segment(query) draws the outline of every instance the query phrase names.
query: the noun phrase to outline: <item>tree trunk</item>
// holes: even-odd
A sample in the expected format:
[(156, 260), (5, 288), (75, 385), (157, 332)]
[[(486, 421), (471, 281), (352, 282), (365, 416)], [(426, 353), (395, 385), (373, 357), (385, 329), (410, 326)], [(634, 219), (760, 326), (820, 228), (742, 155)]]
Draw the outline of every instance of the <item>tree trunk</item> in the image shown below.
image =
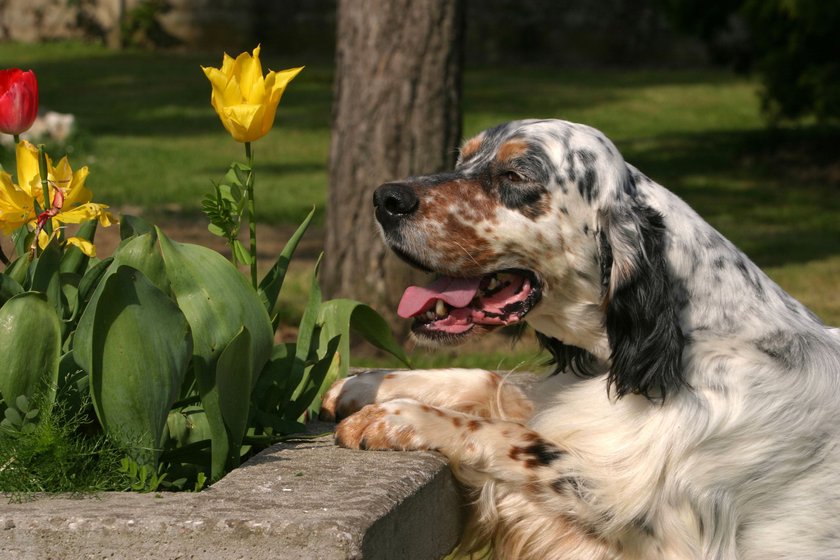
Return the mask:
[[(335, 92), (330, 159), (330, 186), (327, 212), (326, 261), (321, 273), (323, 289), (328, 297), (349, 297), (372, 305), (396, 327), (396, 305), (403, 290), (411, 283), (422, 282), (425, 277), (400, 261), (384, 246), (374, 220), (372, 193), (380, 184), (414, 175), (437, 172), (452, 167), (461, 133), (460, 97), (463, 42), (463, 1), (457, 0), (338, 0)], [(405, 332), (406, 325), (403, 321), (397, 331)]]

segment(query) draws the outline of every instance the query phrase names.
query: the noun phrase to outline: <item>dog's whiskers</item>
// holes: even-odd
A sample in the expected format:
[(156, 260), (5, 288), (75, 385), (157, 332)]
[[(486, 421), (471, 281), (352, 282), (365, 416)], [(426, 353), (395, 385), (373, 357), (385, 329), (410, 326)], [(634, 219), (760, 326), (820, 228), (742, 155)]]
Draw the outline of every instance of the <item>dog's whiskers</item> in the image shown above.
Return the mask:
[(477, 261), (465, 247), (456, 241), (454, 241), (455, 244), (465, 252), (467, 256), (471, 259), (476, 266), (481, 267), (480, 263)]

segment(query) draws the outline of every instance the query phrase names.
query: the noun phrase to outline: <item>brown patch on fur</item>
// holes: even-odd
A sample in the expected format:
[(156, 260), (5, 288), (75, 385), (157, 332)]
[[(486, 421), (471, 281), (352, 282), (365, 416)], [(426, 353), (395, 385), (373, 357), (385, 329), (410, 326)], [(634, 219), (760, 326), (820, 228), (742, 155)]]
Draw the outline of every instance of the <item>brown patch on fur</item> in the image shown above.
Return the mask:
[(484, 135), (479, 135), (470, 139), (463, 144), (460, 151), (460, 157), (461, 161), (465, 161), (470, 158), (477, 153), (479, 149), (484, 138)]
[(455, 416), (456, 417), (452, 417), (452, 421), (454, 426), (457, 427), (461, 427), (462, 425), (462, 421), (459, 417)]
[(551, 444), (543, 440), (536, 434), (532, 432), (526, 432), (522, 437), (524, 440), (533, 442), (526, 446), (512, 445), (508, 455), (513, 461), (522, 461), (526, 469), (535, 469), (535, 468), (549, 465), (554, 461), (561, 457), (565, 453)]
[(339, 446), (358, 449), (368, 447), (368, 443), (366, 440), (365, 433), (372, 424), (380, 423), (385, 414), (385, 410), (376, 405), (368, 405), (357, 413), (347, 418), (340, 422), (336, 430), (336, 441)]
[(532, 474), (528, 476), (528, 478), (524, 485), (525, 492), (534, 496), (540, 495), (544, 486), (545, 485), (541, 484), (538, 477)]
[(394, 373), (387, 373), (383, 378), (383, 379), (388, 380), (396, 378), (398, 376)]
[(474, 432), (478, 430), (482, 427), (482, 422), (478, 420), (470, 420), (467, 424), (467, 429), (472, 432)]
[(529, 145), (527, 142), (521, 139), (514, 139), (503, 144), (499, 149), (496, 156), (496, 160), (499, 162), (506, 162), (527, 152)]
[(431, 244), (441, 255), (446, 255), (449, 260), (448, 268), (457, 269), (463, 275), (467, 276), (480, 274), (493, 267), (500, 257), (488, 241), (479, 235), (475, 228), (450, 215), (442, 223), (445, 237), (436, 240)]
[(431, 188), (422, 190), (417, 194), (421, 196), (420, 205), (424, 219), (431, 220), (436, 223), (442, 223), (461, 206), (468, 214), (463, 217), (475, 223), (486, 220), (491, 222), (495, 220), (494, 210), (497, 206), (496, 202), (489, 196), (484, 187), (477, 179), (457, 179), (435, 185)]
[(499, 253), (492, 245), (492, 232), (485, 233), (486, 223), (495, 224), (498, 219), (497, 215), (498, 203), (478, 180), (462, 178), (440, 183), (417, 193), (421, 196), (417, 226), (426, 233), (428, 247), (435, 252), (434, 263), (444, 270), (457, 270), (459, 275), (482, 274), (498, 260)]
[[(396, 449), (401, 450), (416, 449), (415, 442), (415, 432), (413, 428), (405, 426), (397, 429), (389, 428), (386, 418), (386, 411), (381, 405), (367, 405), (357, 413), (343, 420), (336, 429), (336, 441), (338, 445), (353, 449), (379, 450)], [(400, 411), (396, 409), (392, 414), (397, 415)]]

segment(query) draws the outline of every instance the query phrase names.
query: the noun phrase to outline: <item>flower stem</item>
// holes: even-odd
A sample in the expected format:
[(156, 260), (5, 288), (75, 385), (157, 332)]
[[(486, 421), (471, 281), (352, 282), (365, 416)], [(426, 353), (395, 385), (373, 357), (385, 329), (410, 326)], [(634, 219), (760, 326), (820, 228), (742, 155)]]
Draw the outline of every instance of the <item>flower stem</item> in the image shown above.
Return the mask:
[[(39, 159), (39, 171), (44, 200), (44, 212), (49, 211), (51, 207), (51, 201), (49, 191), (49, 189), (47, 158), (44, 145), (40, 144), (38, 147)], [(48, 219), (44, 226), (44, 230), (49, 236), (52, 232), (52, 221)]]
[(19, 144), (20, 142), (20, 138), (19, 134), (14, 134), (13, 137), (15, 145)]
[(249, 173), (247, 181), (248, 208), (251, 262), (250, 267), (252, 284), (255, 290), (258, 288), (257, 276), (257, 262), (256, 229), (255, 200), (254, 191), (254, 169), (253, 171), (254, 160), (250, 142), (245, 142), (245, 152), (249, 167)]

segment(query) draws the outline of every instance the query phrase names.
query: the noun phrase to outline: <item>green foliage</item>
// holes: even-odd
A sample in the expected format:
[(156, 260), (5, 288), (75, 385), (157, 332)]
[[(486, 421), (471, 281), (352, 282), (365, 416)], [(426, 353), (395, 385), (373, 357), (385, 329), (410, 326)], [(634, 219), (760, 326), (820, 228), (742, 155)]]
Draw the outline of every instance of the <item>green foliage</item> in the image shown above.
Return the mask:
[(761, 74), (764, 87), (763, 98), (764, 110), (773, 118), (798, 118), (812, 114), (819, 120), (840, 119), (840, 50), (836, 31), (840, 28), (840, 3), (835, 1), (813, 0), (747, 0), (741, 12), (751, 27), (758, 57), (757, 66)]
[(121, 42), (124, 47), (130, 46), (148, 48), (172, 46), (178, 44), (177, 40), (166, 32), (157, 19), (168, 10), (168, 3), (164, 0), (142, 0), (128, 10), (120, 23)]
[[(674, 20), (682, 27), (703, 37), (721, 58), (733, 60), (740, 66), (753, 65), (760, 73), (763, 85), (762, 104), (766, 115), (771, 119), (797, 119), (812, 115), (821, 121), (840, 119), (840, 53), (836, 34), (840, 24), (840, 3), (834, 1), (814, 0), (660, 0)], [(749, 34), (744, 45), (733, 47), (731, 40), (723, 40), (722, 35), (731, 32), (731, 23), (734, 19), (746, 24)]]
[(41, 293), (29, 291), (18, 294), (7, 301), (0, 309), (0, 395), (6, 403), (14, 403), (19, 396), (32, 399), (42, 395), (49, 395), (45, 404), (51, 406), (58, 375), (61, 345), (60, 322), (55, 310)]
[[(16, 466), (26, 456), (28, 471), (12, 470), (23, 480), (1, 490), (62, 490), (53, 471), (41, 480), (38, 461), (57, 453), (82, 460), (78, 455), (99, 448), (119, 451), (119, 465), (111, 461), (105, 481), (134, 491), (197, 490), (223, 476), (250, 454), (301, 429), (303, 419), (319, 404), (320, 395), (338, 376), (346, 374), (350, 329), (406, 361), (382, 319), (363, 305), (343, 300), (322, 302), (315, 275), (296, 344), (273, 345), (278, 315), (271, 319), (289, 262), (312, 217), (311, 212), (255, 290), (232, 263), (206, 247), (174, 242), (161, 231), (129, 216), (123, 220), (121, 243), (112, 257), (98, 262), (50, 245), (34, 259), (25, 254), (0, 277), (0, 293), (5, 300), (0, 308), (0, 381), (3, 450)], [(43, 432), (42, 448), (21, 448), (25, 439)], [(92, 238), (96, 225), (82, 226)], [(70, 411), (59, 419), (52, 409)]]
[(12, 409), (25, 418), (21, 424), (0, 422), (0, 491), (14, 500), (25, 499), (29, 493), (46, 491), (55, 492), (83, 492), (129, 489), (129, 480), (119, 469), (125, 451), (102, 434), (91, 435), (86, 433), (91, 427), (91, 420), (81, 408), (72, 413), (66, 405), (60, 404), (48, 412), (43, 412), (43, 399), (31, 404), (23, 398), (18, 398), (16, 407), (6, 409), (6, 419)]
[(4, 417), (0, 424), (0, 432), (11, 433), (17, 432), (21, 434), (27, 434), (31, 433), (36, 429), (38, 422), (40, 413), (40, 409), (30, 405), (29, 401), (25, 395), (21, 394), (15, 399), (14, 403), (10, 404), (4, 412)]
[(215, 235), (225, 238), (232, 252), (234, 263), (249, 265), (252, 261), (250, 254), (238, 238), (242, 223), (242, 218), (247, 202), (246, 181), (251, 168), (238, 162), (232, 164), (222, 182), (213, 185), (214, 189), (213, 193), (207, 195), (202, 202), (202, 210), (210, 221), (207, 229)]
[(104, 429), (117, 441), (138, 446), (133, 455), (145, 464), (156, 465), (160, 438), (170, 409), (178, 395), (187, 370), (192, 352), (189, 324), (175, 303), (155, 286), (138, 270), (122, 265), (102, 283), (103, 289), (96, 303), (84, 311), (94, 317), (88, 323), (94, 331), (83, 338), (92, 346), (83, 350), (91, 357), (89, 370), (90, 392), (97, 415)]
[(166, 478), (166, 473), (153, 472), (146, 464), (140, 464), (128, 457), (124, 457), (120, 462), (119, 472), (123, 474), (127, 477), (131, 490), (139, 492), (156, 492)]

